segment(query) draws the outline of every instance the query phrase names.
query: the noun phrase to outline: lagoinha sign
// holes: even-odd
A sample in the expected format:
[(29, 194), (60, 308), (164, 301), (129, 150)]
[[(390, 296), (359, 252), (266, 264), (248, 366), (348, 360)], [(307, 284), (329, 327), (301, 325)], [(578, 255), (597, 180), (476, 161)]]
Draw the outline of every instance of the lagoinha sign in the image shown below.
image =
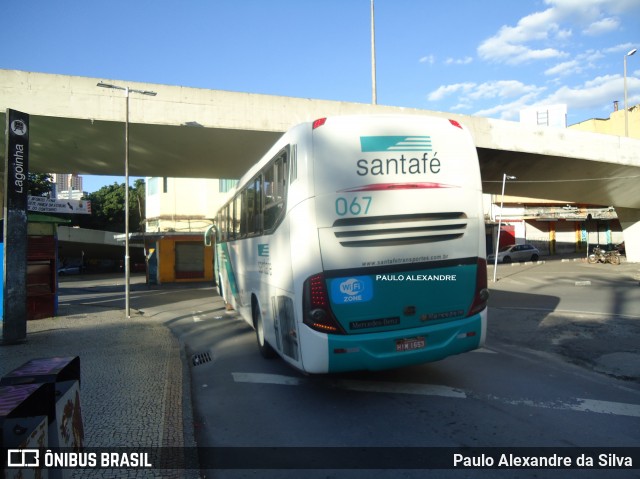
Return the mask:
[(9, 179), (8, 183), (9, 191), (8, 198), (9, 208), (19, 208), (24, 209), (24, 205), (26, 200), (26, 182), (28, 171), (28, 128), (29, 119), (28, 115), (9, 110), (9, 149), (8, 168)]
[(29, 115), (12, 109), (6, 109), (6, 130), (8, 134), (6, 142), (4, 172), (4, 201), (5, 207), (3, 248), (5, 261), (3, 274), (4, 294), (3, 341), (8, 344), (20, 342), (26, 338), (26, 327), (27, 227), (27, 199), (29, 163)]

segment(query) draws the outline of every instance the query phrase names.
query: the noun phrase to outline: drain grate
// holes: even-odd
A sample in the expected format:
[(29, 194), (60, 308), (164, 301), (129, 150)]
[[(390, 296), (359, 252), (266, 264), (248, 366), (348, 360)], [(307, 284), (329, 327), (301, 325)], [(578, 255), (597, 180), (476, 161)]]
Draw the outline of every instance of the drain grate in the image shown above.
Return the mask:
[(194, 366), (198, 366), (209, 362), (212, 360), (211, 356), (208, 351), (203, 353), (199, 353), (192, 356), (192, 363)]

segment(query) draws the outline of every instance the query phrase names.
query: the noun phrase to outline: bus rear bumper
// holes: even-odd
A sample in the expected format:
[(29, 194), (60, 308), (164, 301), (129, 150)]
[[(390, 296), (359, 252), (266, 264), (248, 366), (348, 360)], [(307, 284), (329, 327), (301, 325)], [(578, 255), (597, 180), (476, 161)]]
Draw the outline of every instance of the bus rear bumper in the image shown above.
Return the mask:
[(441, 360), (449, 356), (475, 350), (484, 344), (486, 333), (486, 317), (487, 313), (486, 309), (480, 313), (466, 318), (437, 325), (428, 325), (415, 329), (353, 335), (330, 335), (328, 339), (329, 372), (341, 372), (363, 370), (379, 370), (396, 368)]

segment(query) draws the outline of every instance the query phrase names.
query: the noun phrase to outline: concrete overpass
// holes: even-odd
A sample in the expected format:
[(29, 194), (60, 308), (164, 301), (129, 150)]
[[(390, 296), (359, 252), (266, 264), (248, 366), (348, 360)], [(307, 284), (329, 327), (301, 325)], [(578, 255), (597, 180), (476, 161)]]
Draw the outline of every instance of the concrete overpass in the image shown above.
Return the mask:
[[(499, 193), (503, 172), (517, 176), (517, 180), (509, 183), (509, 194), (521, 196), (615, 206), (623, 228), (629, 261), (640, 262), (640, 140), (561, 129), (538, 127), (480, 117), (397, 107), (273, 96), (111, 80), (6, 70), (0, 70), (0, 106), (3, 123), (6, 107), (30, 113), (30, 171), (108, 175), (123, 174), (124, 145), (122, 124), (125, 116), (125, 102), (123, 92), (96, 87), (99, 81), (158, 92), (156, 97), (130, 94), (130, 175), (135, 176), (230, 178), (239, 177), (281, 134), (294, 124), (324, 116), (371, 113), (430, 115), (452, 118), (464, 123), (472, 132), (478, 149), (484, 189), (486, 193)], [(3, 134), (1, 152), (5, 151)]]

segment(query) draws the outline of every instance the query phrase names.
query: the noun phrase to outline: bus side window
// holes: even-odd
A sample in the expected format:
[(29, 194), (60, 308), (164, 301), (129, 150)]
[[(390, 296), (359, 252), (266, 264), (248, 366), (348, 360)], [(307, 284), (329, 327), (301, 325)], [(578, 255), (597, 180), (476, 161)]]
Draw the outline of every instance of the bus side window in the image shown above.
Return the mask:
[(239, 239), (241, 236), (241, 230), (240, 225), (242, 216), (241, 215), (241, 192), (234, 197), (233, 204), (234, 208), (233, 219), (233, 229), (230, 233), (233, 239)]
[(221, 233), (221, 241), (226, 242), (228, 239), (228, 233), (229, 211), (229, 206), (227, 203), (223, 209), (221, 213), (221, 226), (222, 230)]
[(272, 165), (266, 169), (264, 176), (264, 196), (265, 200), (264, 211), (264, 231), (272, 230), (276, 227), (284, 208), (286, 193), (286, 155), (282, 154)]
[(255, 211), (254, 226), (254, 230), (256, 234), (262, 234), (263, 228), (263, 211), (262, 180), (262, 174), (256, 179), (255, 188)]
[(248, 234), (253, 235), (260, 234), (262, 229), (261, 220), (262, 216), (261, 203), (261, 175), (249, 183), (246, 190), (246, 197), (247, 201), (246, 206), (248, 225), (247, 223)]
[(272, 228), (275, 221), (274, 210), (275, 201), (274, 196), (274, 180), (275, 178), (274, 165), (270, 164), (264, 172), (263, 194), (264, 200), (264, 229), (269, 230)]

